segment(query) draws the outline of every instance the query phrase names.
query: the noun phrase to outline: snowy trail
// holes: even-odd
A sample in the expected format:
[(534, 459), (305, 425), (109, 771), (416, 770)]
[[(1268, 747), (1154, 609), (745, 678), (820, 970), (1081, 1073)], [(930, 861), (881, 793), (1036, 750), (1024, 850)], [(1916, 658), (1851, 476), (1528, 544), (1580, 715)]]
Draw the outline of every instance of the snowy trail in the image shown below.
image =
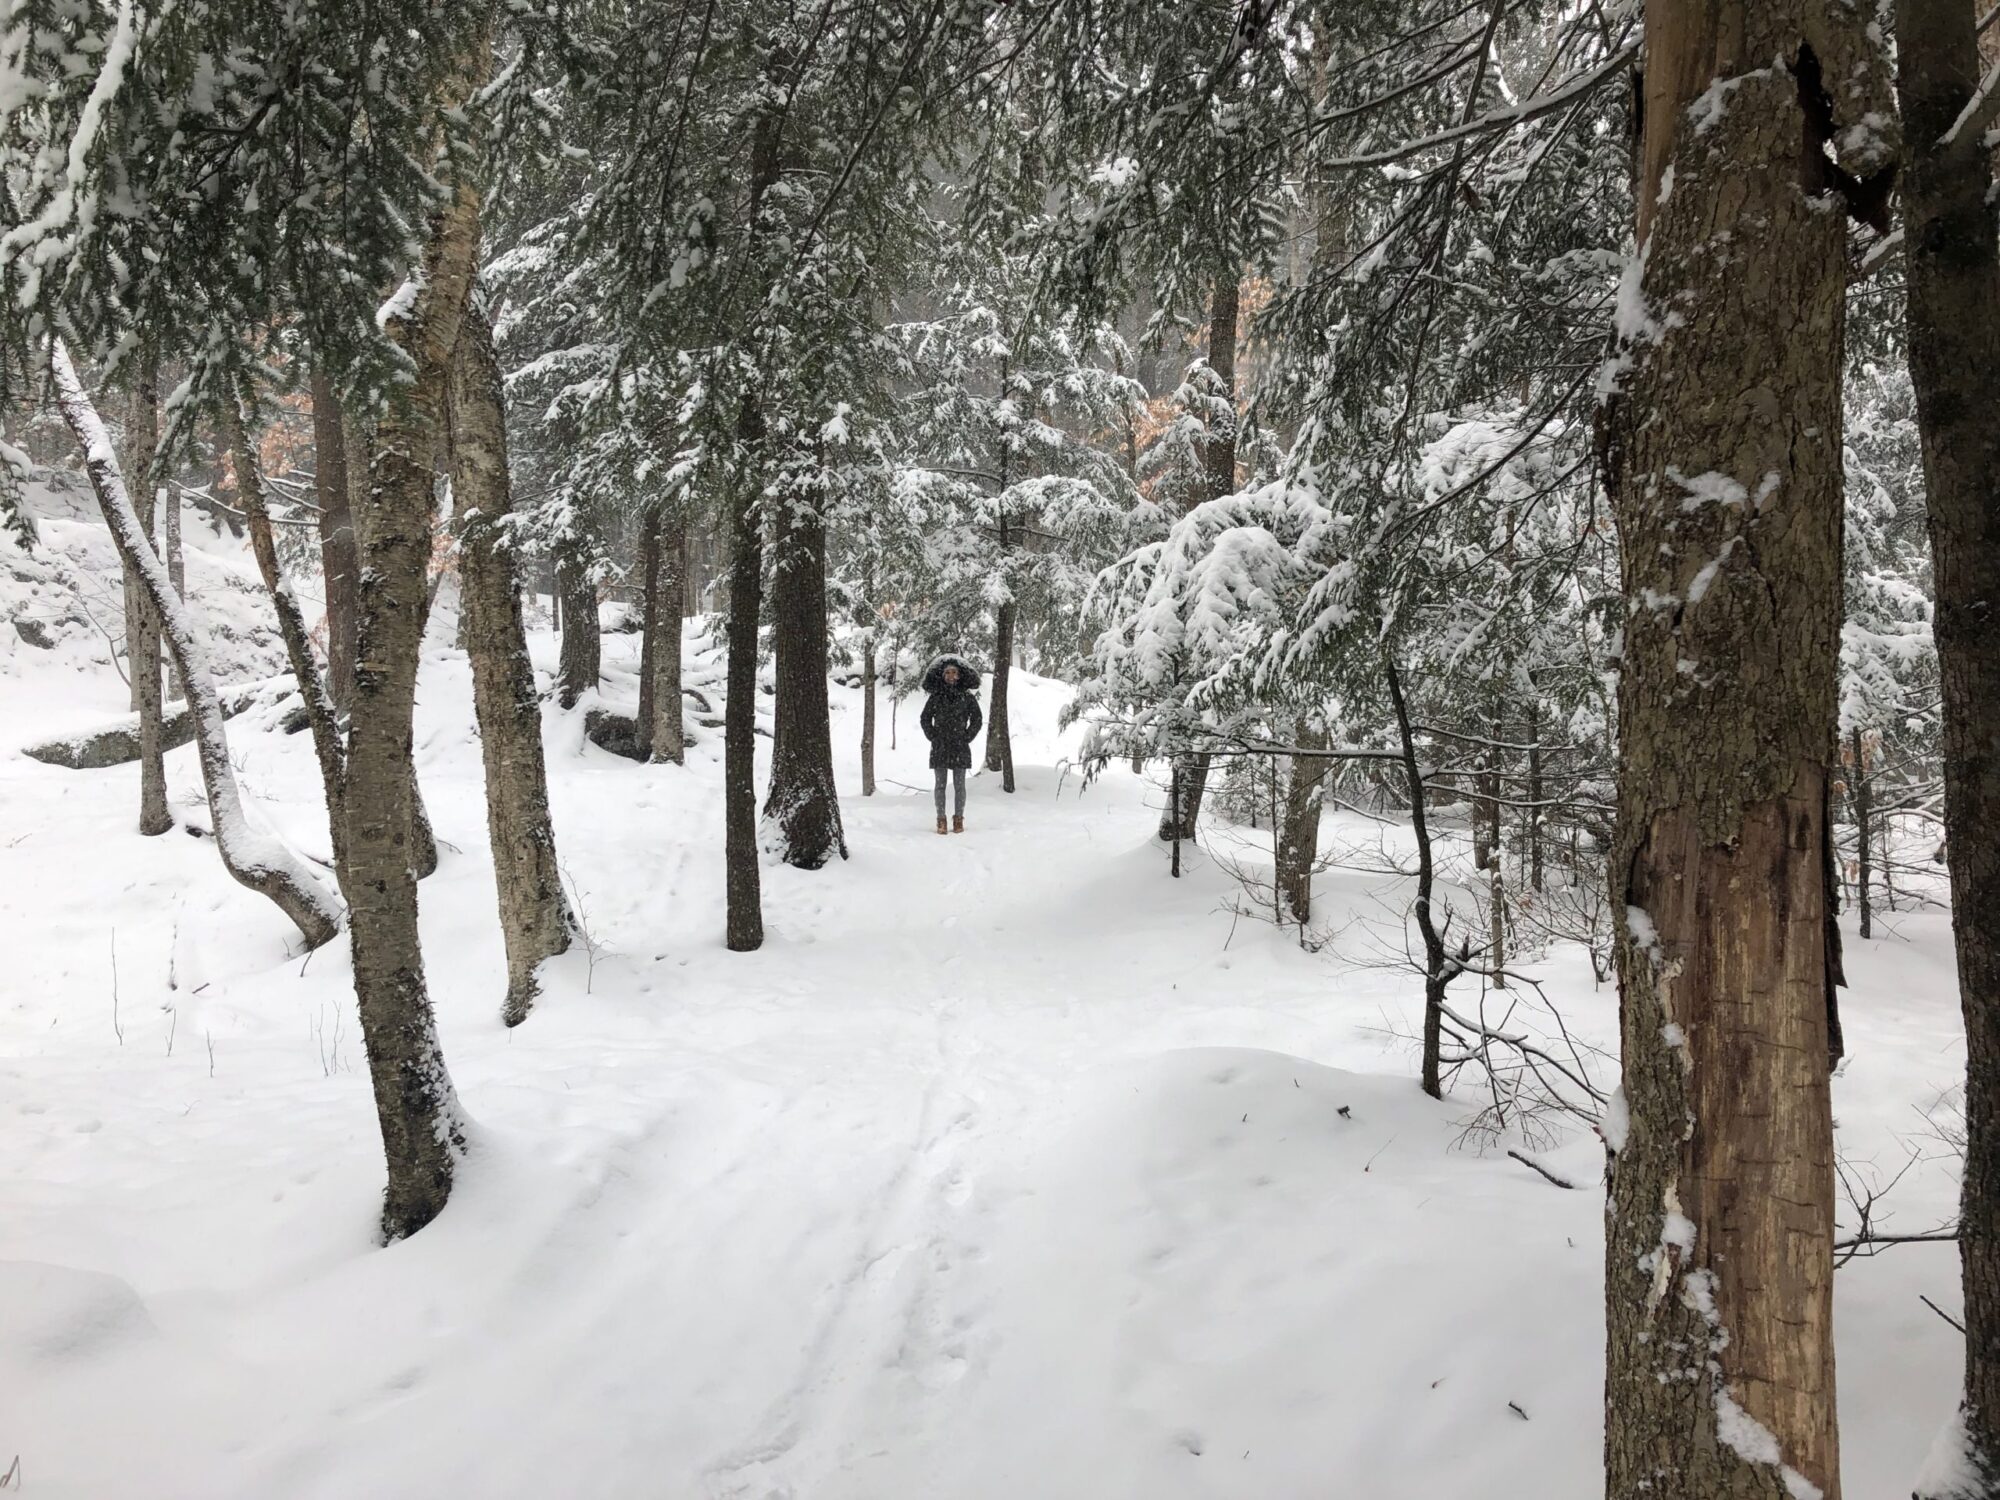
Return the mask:
[[(381, 1170), (344, 949), (287, 961), (281, 925), (224, 880), (203, 840), (133, 837), (123, 772), (76, 775), (0, 756), (0, 946), (11, 967), (0, 1010), (0, 1472), (18, 1451), (32, 1494), (107, 1500), (672, 1496), (674, 1500), (1201, 1500), (1509, 1494), (1580, 1500), (1598, 1493), (1600, 1154), (1586, 1135), (1548, 1154), (1589, 1188), (1563, 1194), (1503, 1157), (1452, 1149), (1469, 1105), (1422, 1100), (1402, 1041), (1418, 993), (1360, 943), (1321, 956), (1231, 910), (1234, 883), (1206, 856), (1174, 883), (1152, 834), (1159, 790), (1119, 767), (1086, 792), (1059, 771), (1061, 686), (1017, 674), (1018, 794), (973, 778), (966, 835), (936, 836), (921, 743), (909, 724), (872, 800), (850, 785), (857, 695), (833, 693), (851, 860), (819, 873), (766, 866), (767, 947), (750, 956), (721, 949), (719, 734), (701, 732), (686, 768), (629, 766), (583, 744), (576, 714), (546, 720), (559, 847), (592, 938), (549, 968), (544, 1001), (526, 1026), (505, 1030), (478, 764), (462, 665), (444, 653), (427, 663), (418, 727), (424, 785), (447, 859), (422, 892), (424, 936), (446, 1052), (478, 1136), (451, 1210), (415, 1240), (382, 1252), (367, 1242)], [(1841, 1273), (1848, 1491), (1891, 1494), (1907, 1481), (1951, 1392), (1948, 1332), (1915, 1299), (1950, 1295), (1949, 1254), (1920, 1250)], [(1854, 1148), (1888, 1164), (1914, 1106), (1961, 1067), (1935, 916), (1852, 953), (1851, 1066), (1837, 1099)], [(300, 844), (315, 845), (317, 776), (300, 738), (239, 735), (245, 788)], [(1543, 966), (1582, 1032), (1602, 1040), (1616, 1012), (1576, 954)], [(1335, 925), (1373, 915), (1380, 877), (1329, 871), (1319, 894)], [(1911, 1178), (1910, 1221), (1949, 1199), (1949, 1176), (1928, 1164)], [(184, 753), (169, 761), (177, 807), (199, 795)], [(631, 639), (608, 637), (612, 682), (625, 682)], [(23, 691), (0, 673), (0, 710)]]

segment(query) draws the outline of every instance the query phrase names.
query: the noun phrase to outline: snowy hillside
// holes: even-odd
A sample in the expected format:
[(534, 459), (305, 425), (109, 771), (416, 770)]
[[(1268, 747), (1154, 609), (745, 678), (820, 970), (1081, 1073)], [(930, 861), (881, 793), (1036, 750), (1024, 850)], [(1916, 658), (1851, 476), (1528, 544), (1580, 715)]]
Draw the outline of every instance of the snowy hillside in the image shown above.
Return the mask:
[[(467, 669), (437, 621), (419, 689), (418, 760), (444, 863), (421, 890), (424, 938), (447, 1056), (478, 1133), (449, 1213), (411, 1242), (374, 1247), (381, 1164), (344, 940), (302, 962), (279, 915), (225, 878), (206, 839), (135, 836), (136, 768), (65, 772), (13, 752), (26, 727), (123, 711), (104, 641), (70, 604), (116, 600), (103, 532), (76, 517), (46, 521), (47, 555), (0, 558), (15, 618), (48, 624), (55, 646), (0, 641), (0, 1119), (0, 1473), (18, 1453), (23, 1492), (60, 1500), (632, 1496), (887, 1500), (1587, 1498), (1600, 1492), (1603, 1150), (1586, 1131), (1536, 1158), (1576, 1190), (1459, 1139), (1478, 1098), (1423, 1099), (1409, 1045), (1422, 985), (1380, 958), (1388, 876), (1330, 871), (1318, 887), (1334, 942), (1320, 954), (1236, 911), (1236, 881), (1207, 856), (1176, 884), (1154, 839), (1159, 787), (1121, 767), (1087, 788), (1063, 765), (1062, 684), (1016, 677), (1017, 795), (975, 776), (964, 837), (935, 836), (914, 703), (883, 719), (881, 795), (858, 795), (859, 693), (834, 688), (834, 729), (852, 859), (818, 873), (766, 868), (767, 947), (748, 956), (722, 950), (720, 732), (697, 728), (687, 767), (632, 765), (584, 741), (581, 712), (544, 711), (559, 850), (589, 939), (554, 964), (531, 1022), (508, 1031)], [(1963, 1066), (1944, 917), (1924, 912), (1849, 950), (1848, 1064), (1835, 1087), (1845, 1155), (1884, 1181)], [(1955, 1335), (1917, 1299), (1956, 1300), (1952, 1248), (1914, 1245), (1839, 1272), (1842, 1425), (1850, 1495), (1899, 1493), (1956, 1391)], [(237, 723), (232, 748), (257, 815), (321, 858), (327, 830), (307, 738)], [(279, 669), (244, 559), (217, 537), (192, 554), (198, 597), (245, 678)], [(1573, 950), (1536, 969), (1590, 1042), (1615, 1041), (1615, 995)], [(1929, 1228), (1956, 1196), (1946, 1161), (1925, 1160), (1895, 1190), (1898, 1227)], [(637, 637), (608, 635), (605, 701), (631, 701)], [(200, 805), (192, 750), (168, 760), (176, 811)], [(689, 678), (719, 692), (707, 644), (691, 631)], [(1332, 832), (1372, 841), (1372, 827), (1342, 814)]]

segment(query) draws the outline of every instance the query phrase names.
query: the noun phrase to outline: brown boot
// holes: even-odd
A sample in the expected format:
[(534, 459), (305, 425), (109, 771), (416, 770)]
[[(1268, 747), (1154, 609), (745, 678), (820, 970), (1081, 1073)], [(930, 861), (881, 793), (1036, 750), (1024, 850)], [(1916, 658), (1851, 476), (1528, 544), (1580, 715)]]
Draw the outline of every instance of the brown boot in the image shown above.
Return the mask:
[(937, 821), (936, 832), (940, 835), (945, 835), (947, 832), (947, 825), (945, 817), (939, 814)]
[(952, 826), (951, 831), (954, 833), (964, 833), (964, 820), (962, 815), (955, 815), (952, 820)]

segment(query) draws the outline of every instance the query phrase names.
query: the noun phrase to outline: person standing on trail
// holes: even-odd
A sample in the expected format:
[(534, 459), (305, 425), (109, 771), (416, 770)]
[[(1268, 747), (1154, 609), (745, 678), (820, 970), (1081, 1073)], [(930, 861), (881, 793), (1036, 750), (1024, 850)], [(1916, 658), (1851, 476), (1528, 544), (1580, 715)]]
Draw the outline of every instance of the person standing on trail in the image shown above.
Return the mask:
[(954, 803), (950, 831), (963, 833), (967, 774), (972, 762), (972, 742), (983, 726), (983, 716), (977, 696), (979, 673), (958, 655), (948, 654), (937, 657), (926, 669), (922, 684), (928, 696), (919, 722), (931, 746), (929, 762), (935, 776), (936, 832), (946, 835), (946, 791), (948, 774), (953, 781)]

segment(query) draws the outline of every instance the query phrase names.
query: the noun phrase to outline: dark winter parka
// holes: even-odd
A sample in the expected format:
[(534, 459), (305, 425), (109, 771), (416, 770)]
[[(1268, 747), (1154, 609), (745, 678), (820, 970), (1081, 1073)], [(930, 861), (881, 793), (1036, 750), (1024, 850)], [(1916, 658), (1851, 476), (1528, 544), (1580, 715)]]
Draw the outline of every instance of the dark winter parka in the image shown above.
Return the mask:
[[(969, 769), (972, 764), (972, 742), (983, 726), (983, 715), (977, 696), (979, 673), (962, 658), (951, 654), (937, 657), (925, 670), (922, 685), (929, 695), (921, 716), (921, 727), (931, 746), (929, 762), (932, 769)], [(947, 685), (942, 674), (947, 665), (958, 667), (959, 679), (956, 685)]]

